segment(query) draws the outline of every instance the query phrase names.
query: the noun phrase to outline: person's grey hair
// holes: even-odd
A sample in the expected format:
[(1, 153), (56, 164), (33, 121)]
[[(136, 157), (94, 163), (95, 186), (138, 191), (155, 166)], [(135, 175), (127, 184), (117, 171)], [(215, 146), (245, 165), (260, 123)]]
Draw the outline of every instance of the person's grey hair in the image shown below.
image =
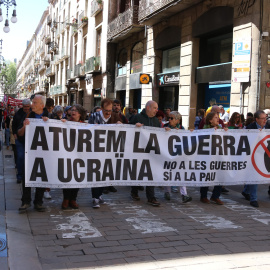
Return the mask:
[(46, 102), (46, 97), (42, 95), (35, 95), (35, 97), (40, 98), (45, 108)]
[(31, 103), (30, 99), (25, 99), (22, 101), (22, 105), (31, 105)]
[(56, 105), (53, 110), (52, 112), (55, 114), (57, 114), (59, 112), (63, 113), (63, 111), (64, 111), (62, 106), (58, 105)]
[(170, 115), (174, 115), (175, 119), (180, 121), (182, 117), (182, 115), (177, 111), (172, 111), (171, 110)]

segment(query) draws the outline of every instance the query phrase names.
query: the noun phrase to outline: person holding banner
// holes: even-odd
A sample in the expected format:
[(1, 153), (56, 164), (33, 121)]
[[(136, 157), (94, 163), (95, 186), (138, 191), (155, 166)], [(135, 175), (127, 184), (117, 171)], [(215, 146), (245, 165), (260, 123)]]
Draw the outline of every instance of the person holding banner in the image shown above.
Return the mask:
[[(260, 130), (265, 129), (269, 129), (270, 127), (267, 123), (267, 116), (265, 112), (260, 110), (258, 110), (254, 115), (255, 121), (246, 127), (246, 129), (258, 129)], [(241, 194), (243, 195), (246, 200), (250, 201), (250, 205), (257, 208), (259, 205), (257, 201), (257, 192), (258, 184), (251, 184), (243, 186), (245, 187)]]
[[(219, 198), (221, 194), (222, 188), (222, 186), (214, 186), (214, 187), (210, 201), (207, 197), (208, 187), (201, 187), (200, 190), (201, 197), (200, 200), (202, 203), (206, 203), (209, 204), (210, 202), (211, 201), (217, 204), (218, 205), (222, 205), (224, 204)], [(219, 116), (217, 112), (212, 112), (208, 113), (205, 119), (205, 124), (203, 128), (206, 129), (208, 128), (221, 129), (220, 125), (219, 124)], [(213, 105), (212, 109), (214, 107)], [(224, 129), (227, 130), (227, 129), (228, 128)]]
[[(182, 118), (181, 114), (177, 111), (171, 111), (168, 118), (169, 119), (169, 123), (165, 124), (164, 127), (166, 130), (167, 131), (171, 130), (172, 129), (180, 129), (184, 130), (184, 128), (180, 123), (180, 122)], [(192, 201), (192, 197), (187, 194), (187, 190), (185, 186), (180, 186), (180, 191), (182, 198), (182, 202), (185, 203)], [(164, 186), (165, 191), (164, 195), (165, 199), (170, 200), (171, 194), (170, 196), (170, 191), (171, 187), (170, 186), (166, 186), (165, 188)]]
[(22, 102), (22, 108), (21, 108), (15, 113), (12, 124), (12, 130), (15, 140), (15, 142), (17, 154), (16, 164), (17, 168), (17, 182), (19, 185), (22, 181), (23, 176), (24, 156), (25, 149), (24, 148), (24, 137), (19, 137), (17, 134), (19, 126), (25, 117), (26, 115), (30, 113), (31, 106), (31, 102), (30, 99), (24, 99)]
[[(65, 210), (70, 209), (68, 208), (77, 209), (79, 208), (79, 206), (76, 201), (79, 189), (80, 188), (72, 188), (68, 189), (63, 189), (63, 196), (62, 209)], [(76, 104), (72, 106), (71, 111), (71, 116), (70, 121), (79, 122), (84, 123), (86, 116), (86, 112), (85, 108), (81, 105), (80, 104)], [(67, 119), (62, 119), (63, 122), (67, 121), (65, 120)]]
[[(101, 110), (93, 113), (89, 118), (88, 123), (91, 124), (112, 124), (116, 123), (121, 124), (121, 119), (119, 115), (119, 113), (113, 112), (113, 101), (107, 98), (106, 98), (101, 101)], [(106, 204), (102, 196), (103, 191), (103, 187), (98, 187), (96, 188), (91, 188), (92, 194), (93, 203), (92, 207), (95, 208), (99, 208), (101, 203), (102, 204)], [(115, 187), (110, 186), (112, 187), (107, 187), (112, 189), (109, 189), (114, 192), (118, 191), (114, 188)]]
[[(156, 116), (156, 114), (158, 111), (158, 105), (155, 101), (151, 100), (146, 103), (145, 107), (140, 114), (135, 115), (130, 124), (133, 124), (137, 126), (135, 127), (149, 126), (156, 127), (160, 128), (160, 123)], [(148, 200), (148, 204), (150, 204), (154, 206), (158, 206), (161, 204), (156, 200), (155, 195), (154, 187), (152, 186), (146, 186), (146, 195)], [(141, 199), (138, 195), (139, 186), (132, 186), (131, 189), (131, 196), (133, 200), (138, 201)]]
[[(29, 118), (43, 119), (45, 121), (49, 120), (48, 119), (48, 112), (46, 108), (45, 107), (46, 99), (44, 96), (40, 95), (35, 95), (35, 97), (33, 98), (31, 107), (32, 111), (27, 114), (22, 120), (21, 124), (19, 125), (17, 134), (24, 143), (25, 145), (25, 133), (26, 125), (30, 124), (28, 117)], [(22, 204), (20, 208), (19, 207), (19, 211), (24, 211), (31, 206), (31, 188), (25, 186), (25, 175), (24, 171), (25, 171), (24, 165), (23, 166), (23, 170), (22, 187), (23, 191), (22, 198)], [(37, 211), (41, 212), (45, 212), (45, 207), (43, 205), (43, 197), (45, 189), (46, 188), (36, 188), (34, 203), (34, 207)], [(23, 164), (24, 164), (24, 160), (23, 159)]]

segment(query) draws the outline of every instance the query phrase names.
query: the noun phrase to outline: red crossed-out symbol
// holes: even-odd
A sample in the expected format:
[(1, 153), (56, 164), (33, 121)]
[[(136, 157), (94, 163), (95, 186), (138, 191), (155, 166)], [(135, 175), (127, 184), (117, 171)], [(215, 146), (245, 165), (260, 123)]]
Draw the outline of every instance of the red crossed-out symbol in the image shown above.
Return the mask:
[(270, 139), (270, 135), (267, 135), (265, 138), (258, 142), (258, 143), (255, 147), (253, 151), (251, 159), (252, 163), (253, 166), (258, 173), (264, 177), (269, 178), (270, 178), (270, 174), (266, 174), (261, 171), (258, 167), (255, 161), (255, 160), (254, 156), (259, 146), (263, 146), (262, 147), (268, 156), (269, 158), (270, 156), (270, 152), (266, 146), (265, 147), (264, 141), (268, 139), (269, 137)]

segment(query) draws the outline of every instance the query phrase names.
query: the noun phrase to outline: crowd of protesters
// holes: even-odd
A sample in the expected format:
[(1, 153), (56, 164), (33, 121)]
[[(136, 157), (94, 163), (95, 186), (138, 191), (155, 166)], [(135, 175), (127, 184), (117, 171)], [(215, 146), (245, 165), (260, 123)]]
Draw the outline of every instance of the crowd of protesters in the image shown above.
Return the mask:
[[(35, 118), (44, 120), (53, 119), (61, 121), (87, 122), (91, 124), (131, 124), (141, 127), (142, 125), (163, 128), (167, 131), (173, 129), (184, 130), (181, 113), (166, 107), (164, 111), (158, 109), (158, 104), (151, 100), (147, 102), (144, 109), (140, 112), (130, 106), (123, 109), (120, 101), (106, 98), (102, 100), (100, 106), (94, 107), (90, 113), (82, 106), (78, 104), (64, 107), (59, 105), (54, 106), (54, 100), (37, 94), (32, 100), (28, 99), (23, 100), (21, 106), (12, 108), (11, 104), (0, 109), (1, 121), (0, 128), (5, 129), (5, 143), (8, 150), (11, 144), (14, 155), (17, 174), (17, 183), (22, 183), (23, 190), (22, 203), (19, 209), (22, 212), (31, 206), (31, 187), (25, 187), (24, 168), (25, 170), (25, 128), (29, 123), (28, 118)], [(224, 110), (224, 106), (212, 105), (205, 113), (205, 109), (199, 109), (194, 124), (194, 129), (205, 129), (209, 128), (220, 129), (269, 129), (270, 125), (267, 120), (270, 110), (258, 111), (254, 114), (250, 112), (245, 116), (237, 112), (230, 113)], [(221, 194), (230, 192), (225, 187), (219, 186), (214, 186), (210, 200), (207, 197), (208, 187), (201, 187), (200, 192), (201, 196), (200, 201), (207, 204), (211, 202), (221, 206), (223, 203), (219, 198)], [(63, 194), (62, 209), (78, 209), (77, 197), (79, 192), (78, 188), (63, 189)], [(114, 186), (92, 188), (92, 207), (97, 208), (106, 203), (101, 195), (111, 192), (118, 192)], [(43, 198), (51, 199), (50, 189), (42, 188), (36, 188), (34, 203), (34, 208), (41, 212), (45, 211), (43, 204)], [(183, 203), (191, 202), (192, 197), (188, 195), (187, 188), (174, 186), (170, 187), (164, 187), (164, 197), (167, 201), (171, 199), (171, 192), (180, 192)], [(245, 199), (249, 201), (251, 206), (255, 207), (259, 207), (257, 199), (257, 185), (254, 184), (250, 185), (245, 185), (242, 194)], [(154, 206), (159, 206), (160, 204), (155, 196), (155, 187), (146, 186), (145, 189), (148, 203)], [(131, 186), (131, 198), (136, 201), (140, 201), (139, 190), (144, 190), (144, 187), (138, 186)], [(270, 186), (268, 192), (270, 196)]]

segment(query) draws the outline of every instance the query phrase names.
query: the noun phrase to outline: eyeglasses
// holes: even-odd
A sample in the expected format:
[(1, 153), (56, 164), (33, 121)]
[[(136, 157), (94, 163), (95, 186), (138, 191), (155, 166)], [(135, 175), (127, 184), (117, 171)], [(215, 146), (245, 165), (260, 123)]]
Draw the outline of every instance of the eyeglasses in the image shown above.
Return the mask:
[(78, 112), (78, 110), (76, 109), (71, 109), (71, 112)]
[(170, 117), (167, 118), (170, 120), (174, 120), (176, 118)]
[(262, 120), (267, 120), (267, 117), (263, 118), (258, 118)]
[(112, 110), (108, 110), (102, 109), (104, 112), (108, 112), (108, 113), (112, 112)]

